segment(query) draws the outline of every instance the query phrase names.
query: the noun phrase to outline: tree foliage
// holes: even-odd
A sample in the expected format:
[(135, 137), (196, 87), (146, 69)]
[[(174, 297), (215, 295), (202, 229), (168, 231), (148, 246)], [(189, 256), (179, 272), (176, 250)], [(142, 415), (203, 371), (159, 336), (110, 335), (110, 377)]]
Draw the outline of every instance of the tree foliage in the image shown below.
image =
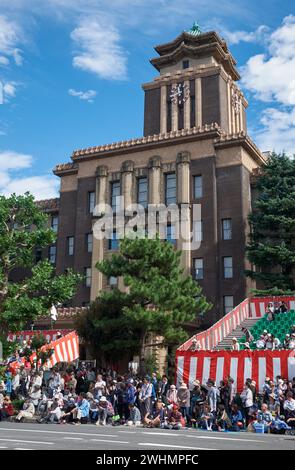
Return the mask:
[(154, 239), (142, 238), (126, 238), (120, 242), (120, 252), (97, 264), (97, 268), (108, 278), (112, 276), (123, 279), (125, 288), (123, 292), (116, 288), (109, 292), (104, 291), (87, 312), (83, 321), (78, 327), (80, 335), (96, 345), (104, 353), (108, 352), (113, 356), (120, 356), (124, 352), (129, 353), (140, 350), (141, 358), (144, 354), (144, 345), (148, 334), (152, 333), (163, 337), (163, 345), (172, 347), (179, 344), (187, 338), (186, 325), (194, 322), (198, 314), (205, 311), (211, 307), (202, 294), (200, 286), (189, 276), (184, 276), (180, 263), (181, 253), (175, 250), (171, 243), (163, 242), (158, 238)]
[(255, 293), (279, 295), (295, 290), (294, 279), (295, 257), (295, 160), (283, 154), (272, 153), (257, 179), (256, 184), (258, 196), (254, 203), (252, 212), (249, 216), (251, 230), (250, 241), (247, 247), (247, 255), (250, 262), (255, 266), (252, 270), (248, 270), (246, 274), (253, 279), (262, 283), (264, 290)]
[[(9, 330), (14, 331), (22, 329), (28, 322), (32, 322), (40, 316), (48, 314), (50, 308), (53, 304), (62, 303), (71, 298), (74, 294), (81, 277), (69, 270), (66, 274), (56, 275), (54, 266), (47, 260), (35, 263), (35, 248), (43, 248), (55, 242), (55, 234), (48, 226), (48, 216), (42, 212), (35, 202), (33, 196), (28, 193), (22, 196), (13, 195), (9, 197), (0, 196), (0, 335), (5, 336)], [(11, 282), (11, 275), (15, 269), (22, 269), (27, 273), (20, 282)]]

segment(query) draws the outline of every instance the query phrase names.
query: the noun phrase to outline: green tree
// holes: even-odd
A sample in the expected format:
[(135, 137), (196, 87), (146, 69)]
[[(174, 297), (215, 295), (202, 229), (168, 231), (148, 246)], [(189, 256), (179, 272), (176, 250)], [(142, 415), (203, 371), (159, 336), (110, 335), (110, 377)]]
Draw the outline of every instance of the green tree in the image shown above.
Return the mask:
[(277, 295), (295, 290), (294, 279), (295, 255), (295, 160), (283, 154), (272, 153), (267, 162), (257, 177), (255, 184), (258, 195), (254, 203), (252, 213), (248, 216), (251, 229), (250, 241), (247, 247), (247, 256), (254, 268), (245, 272), (251, 279), (262, 282), (263, 290), (256, 290), (256, 293)]
[[(84, 321), (84, 325), (88, 331), (94, 329), (89, 333), (93, 335), (95, 330), (97, 345), (103, 352), (108, 348), (110, 353), (115, 355), (130, 352), (136, 350), (140, 352), (141, 362), (144, 358), (146, 339), (150, 333), (162, 336), (163, 340), (162, 344), (169, 347), (181, 344), (188, 336), (185, 327), (195, 321), (198, 314), (205, 311), (211, 307), (202, 294), (200, 286), (189, 276), (184, 276), (180, 263), (181, 252), (175, 250), (171, 243), (163, 242), (159, 239), (138, 238), (134, 239), (126, 238), (121, 241), (119, 253), (97, 264), (97, 268), (108, 278), (111, 276), (123, 278), (126, 289), (122, 293), (116, 288), (109, 292), (103, 292), (85, 316), (90, 324)], [(87, 336), (80, 326), (79, 332), (83, 337)]]
[[(5, 337), (9, 331), (16, 331), (22, 329), (28, 322), (32, 322), (40, 316), (48, 314), (52, 305), (69, 300), (74, 294), (78, 283), (82, 277), (69, 270), (66, 274), (56, 275), (54, 266), (48, 261), (35, 262), (35, 248), (43, 248), (54, 243), (56, 235), (48, 226), (48, 216), (42, 212), (34, 200), (33, 196), (28, 193), (23, 196), (18, 196), (14, 194), (9, 197), (0, 196), (0, 336)], [(20, 282), (11, 282), (11, 275), (15, 269), (23, 269), (27, 274)]]

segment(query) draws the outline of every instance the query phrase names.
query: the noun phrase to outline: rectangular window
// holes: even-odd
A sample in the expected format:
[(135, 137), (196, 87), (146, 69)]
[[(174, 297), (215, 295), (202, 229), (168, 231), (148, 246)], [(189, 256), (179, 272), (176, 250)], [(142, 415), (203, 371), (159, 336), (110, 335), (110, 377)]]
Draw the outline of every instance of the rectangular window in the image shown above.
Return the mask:
[(84, 267), (85, 284), (86, 287), (91, 287), (91, 285), (92, 271), (90, 267), (86, 267), (85, 269)]
[(232, 278), (233, 276), (233, 261), (232, 257), (225, 257), (223, 258), (223, 262), (224, 278), (227, 279)]
[(137, 200), (138, 204), (139, 204), (145, 208), (147, 208), (148, 202), (148, 178), (146, 177), (139, 177), (137, 183), (138, 183), (137, 188)]
[(53, 264), (57, 263), (56, 262), (56, 246), (50, 246), (49, 249), (49, 261)]
[(117, 286), (118, 282), (118, 278), (114, 276), (110, 276), (108, 280), (108, 283), (111, 288), (112, 286), (112, 288)]
[(92, 253), (93, 245), (93, 235), (92, 233), (88, 233), (87, 235), (86, 233), (86, 250), (88, 253)]
[(37, 248), (35, 254), (35, 262), (37, 263), (41, 261), (42, 259), (42, 250), (41, 248)]
[(116, 233), (117, 232), (113, 231), (112, 236), (112, 238), (108, 240), (109, 250), (118, 250), (119, 248), (119, 241), (116, 237)]
[(183, 65), (183, 69), (185, 69), (189, 68), (189, 60), (183, 60), (182, 65)]
[(67, 238), (67, 254), (71, 256), (74, 254), (74, 237), (72, 236), (68, 237)]
[(202, 176), (198, 175), (199, 176), (194, 176), (194, 197), (195, 199), (202, 198), (203, 194)]
[(55, 232), (59, 231), (58, 230), (58, 216), (52, 216), (51, 221), (51, 229)]
[(234, 306), (234, 300), (233, 296), (224, 296), (223, 299), (223, 304), (224, 314), (226, 314), (233, 310)]
[(194, 241), (200, 242), (203, 241), (203, 221), (195, 221), (194, 224)]
[(171, 243), (174, 244), (176, 243), (175, 232), (175, 226), (173, 225), (167, 225), (166, 230), (166, 240)]
[(120, 196), (120, 181), (115, 181), (111, 183), (111, 206), (113, 211), (116, 212), (116, 207), (117, 197)]
[(176, 204), (177, 200), (176, 195), (176, 174), (174, 173), (169, 173), (171, 174), (166, 174), (165, 179), (165, 202), (167, 206), (170, 204)]
[(228, 218), (229, 219), (222, 219), (222, 232), (223, 240), (231, 240), (232, 238), (232, 219)]
[(88, 192), (88, 212), (92, 214), (95, 207), (95, 191), (92, 191)]
[(198, 258), (194, 259), (194, 275), (195, 279), (203, 279), (204, 277), (203, 260), (203, 258)]

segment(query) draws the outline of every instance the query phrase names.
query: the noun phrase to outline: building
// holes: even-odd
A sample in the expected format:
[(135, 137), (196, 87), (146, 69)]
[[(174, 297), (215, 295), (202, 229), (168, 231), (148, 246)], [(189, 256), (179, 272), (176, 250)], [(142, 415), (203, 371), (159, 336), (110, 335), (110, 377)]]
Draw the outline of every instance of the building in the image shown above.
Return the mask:
[[(251, 173), (265, 163), (265, 158), (247, 134), (246, 108), (248, 104), (237, 83), (240, 77), (236, 67), (236, 62), (223, 39), (215, 32), (201, 33), (195, 25), (190, 31), (181, 33), (174, 41), (155, 47), (158, 56), (150, 61), (158, 73), (153, 80), (142, 85), (145, 97), (143, 137), (74, 151), (70, 162), (57, 165), (53, 173), (60, 177), (60, 198), (58, 207), (52, 216), (52, 222), (58, 233), (56, 245), (49, 248), (48, 256), (56, 265), (57, 272), (63, 272), (69, 267), (85, 274), (85, 282), (80, 287), (70, 307), (84, 307), (99, 294), (100, 290), (111, 288), (117, 279), (105, 279), (95, 268), (96, 263), (117, 249), (117, 240), (96, 240), (91, 231), (96, 218), (92, 213), (96, 204), (105, 202), (112, 205), (116, 196), (124, 195), (126, 205), (136, 202), (143, 204), (173, 203), (186, 205), (188, 230), (191, 229), (191, 206), (196, 203), (201, 204), (201, 219), (196, 227), (201, 244), (199, 249), (182, 252), (182, 263), (186, 273), (190, 273), (201, 285), (205, 294), (214, 306), (203, 318), (204, 325), (212, 324), (246, 297), (252, 284), (243, 274), (247, 266), (245, 251), (248, 228), (247, 217), (251, 207)], [(183, 241), (179, 239), (175, 245), (181, 250)], [(172, 229), (167, 231), (167, 237), (173, 238)]]

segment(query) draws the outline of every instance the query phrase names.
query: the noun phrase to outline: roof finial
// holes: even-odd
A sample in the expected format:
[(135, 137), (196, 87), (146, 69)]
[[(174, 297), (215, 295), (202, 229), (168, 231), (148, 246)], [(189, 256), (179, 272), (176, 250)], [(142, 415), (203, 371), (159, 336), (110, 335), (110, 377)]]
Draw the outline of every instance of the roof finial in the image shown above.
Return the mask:
[(190, 34), (196, 36), (201, 34), (202, 32), (199, 25), (197, 21), (196, 20), (193, 24), (193, 25), (190, 30), (186, 31)]

